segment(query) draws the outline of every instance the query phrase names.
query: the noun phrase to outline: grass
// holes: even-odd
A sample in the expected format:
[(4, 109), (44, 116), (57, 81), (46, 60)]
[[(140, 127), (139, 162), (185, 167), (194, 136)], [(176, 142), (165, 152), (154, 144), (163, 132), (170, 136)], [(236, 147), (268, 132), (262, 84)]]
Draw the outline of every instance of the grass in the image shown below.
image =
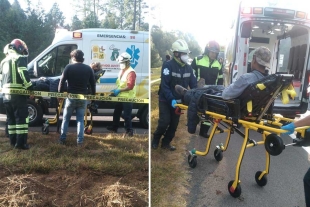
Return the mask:
[(152, 68), (151, 70), (152, 72), (151, 77), (151, 81), (154, 80), (159, 79), (161, 75), (160, 73), (161, 71), (161, 67), (157, 68)]
[[(59, 145), (57, 142), (59, 135), (55, 133), (51, 133), (47, 135), (35, 132), (29, 132), (28, 137), (28, 142), (32, 147), (26, 151), (21, 151), (13, 149), (9, 144), (9, 140), (5, 137), (4, 132), (0, 132), (0, 168), (2, 172), (0, 176), (0, 207), (5, 206), (42, 206), (46, 202), (40, 192), (44, 186), (48, 186), (44, 182), (48, 177), (59, 175), (53, 184), (50, 183), (49, 186), (58, 185), (64, 185), (65, 190), (69, 185), (75, 185), (76, 182), (81, 182), (80, 185), (85, 185), (82, 183), (89, 183), (87, 189), (96, 187), (96, 193), (84, 191), (84, 194), (80, 194), (74, 191), (79, 191), (79, 188), (73, 188), (71, 194), (78, 194), (77, 201), (68, 198), (67, 202), (71, 202), (73, 206), (77, 206), (77, 203), (88, 200), (89, 205), (81, 205), (84, 206), (92, 206), (90, 200), (96, 204), (100, 203), (104, 206), (115, 206), (110, 203), (118, 197), (118, 201), (124, 204), (116, 206), (145, 206), (148, 201), (148, 134), (142, 135), (136, 135), (131, 138), (124, 138), (120, 135), (114, 134), (94, 134), (85, 136), (85, 143), (83, 147), (76, 147), (76, 133), (69, 133), (66, 145)], [(136, 201), (140, 193), (140, 204), (134, 204), (130, 205), (127, 197), (122, 195), (130, 192), (135, 194)], [(84, 181), (78, 181), (72, 179), (77, 176), (84, 177)], [(31, 186), (38, 182), (43, 184), (33, 189)], [(65, 176), (69, 176), (65, 179), (73, 182), (65, 183), (61, 183)], [(116, 180), (103, 188), (104, 182), (109, 182), (113, 180)], [(114, 194), (112, 195), (102, 193), (110, 191)], [(100, 182), (94, 183), (94, 179), (99, 179)], [(104, 180), (105, 177), (114, 178)], [(28, 189), (34, 190), (28, 193)], [(118, 189), (122, 188), (121, 193)], [(55, 200), (59, 199), (56, 195)], [(123, 178), (124, 182), (120, 182)]]
[[(186, 206), (186, 196), (188, 192), (187, 186), (189, 185), (188, 180), (191, 178), (184, 166), (187, 166), (185, 162), (185, 147), (189, 142), (188, 136), (183, 136), (188, 134), (185, 126), (186, 122), (186, 114), (183, 114), (180, 119), (179, 126), (177, 130), (176, 135), (172, 142), (173, 145), (176, 146), (177, 150), (173, 152), (162, 150), (159, 148), (155, 150), (151, 150), (151, 207), (181, 207)], [(159, 86), (159, 82), (155, 82), (157, 83), (152, 84), (151, 91), (151, 135), (154, 132), (158, 124), (158, 116), (159, 112), (158, 105), (158, 97), (157, 93)]]

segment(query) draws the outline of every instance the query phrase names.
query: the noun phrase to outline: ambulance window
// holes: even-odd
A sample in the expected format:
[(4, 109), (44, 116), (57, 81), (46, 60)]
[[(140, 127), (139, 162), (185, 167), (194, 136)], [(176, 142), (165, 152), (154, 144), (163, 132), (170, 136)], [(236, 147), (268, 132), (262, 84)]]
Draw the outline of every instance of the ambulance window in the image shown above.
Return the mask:
[(38, 61), (38, 76), (41, 77), (49, 77), (60, 76), (66, 66), (66, 65), (70, 63), (70, 55), (71, 51), (77, 48), (77, 45), (62, 45), (53, 49), (42, 58)]

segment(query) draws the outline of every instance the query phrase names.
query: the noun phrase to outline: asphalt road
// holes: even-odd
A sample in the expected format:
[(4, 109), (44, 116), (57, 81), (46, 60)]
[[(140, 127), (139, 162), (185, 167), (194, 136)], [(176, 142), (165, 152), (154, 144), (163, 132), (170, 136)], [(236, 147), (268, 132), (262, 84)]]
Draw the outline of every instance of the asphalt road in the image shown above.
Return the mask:
[[(93, 119), (93, 133), (109, 133), (109, 132), (106, 128), (106, 127), (111, 125), (112, 123), (112, 117), (108, 116), (94, 116)], [(149, 134), (149, 130), (147, 129), (142, 128), (140, 124), (139, 119), (135, 118), (132, 120), (132, 124), (133, 128), (135, 134)], [(72, 116), (69, 126), (69, 132), (76, 132), (76, 125), (75, 116)], [(0, 130), (5, 130), (5, 125), (6, 115), (0, 114)], [(37, 125), (39, 126), (29, 127), (29, 131), (33, 131), (40, 132), (42, 131), (42, 125)], [(125, 128), (124, 130), (123, 125), (124, 123), (122, 119), (121, 120), (120, 127), (118, 131), (118, 133), (125, 133)], [(57, 132), (57, 126), (56, 124), (54, 125), (50, 125), (49, 127), (49, 131), (52, 132)], [(54, 116), (50, 115), (45, 115), (44, 118), (54, 118)], [(59, 118), (62, 119), (62, 117)], [(61, 126), (61, 121), (60, 124)]]
[[(237, 162), (243, 140), (241, 136), (236, 133), (232, 135), (227, 151), (223, 153), (223, 159), (219, 162), (216, 161), (213, 154), (216, 146), (221, 143), (225, 143), (227, 133), (214, 135), (209, 153), (205, 156), (197, 156), (197, 168), (190, 168), (187, 162), (187, 155), (184, 159), (184, 163), (188, 168), (192, 176), (188, 202), (189, 207), (195, 206), (204, 207), (234, 207), (232, 206), (244, 207), (305, 207), (305, 202), (303, 184), (303, 177), (310, 166), (310, 156), (306, 150), (300, 147), (287, 146), (279, 156), (271, 156), (270, 167), (270, 171), (267, 177), (268, 183), (263, 187), (258, 186), (255, 180), (255, 172), (265, 170), (265, 147), (261, 145), (247, 149), (243, 158), (240, 174), (241, 188), (242, 192), (240, 198), (233, 198), (228, 191), (228, 185), (229, 181), (234, 180)], [(205, 151), (207, 140), (206, 138), (202, 138), (197, 135), (192, 135), (188, 150), (195, 148), (200, 151)], [(256, 132), (250, 131), (250, 138), (256, 141), (262, 140), (262, 135)], [(292, 138), (286, 135), (282, 137), (285, 144), (292, 143)]]

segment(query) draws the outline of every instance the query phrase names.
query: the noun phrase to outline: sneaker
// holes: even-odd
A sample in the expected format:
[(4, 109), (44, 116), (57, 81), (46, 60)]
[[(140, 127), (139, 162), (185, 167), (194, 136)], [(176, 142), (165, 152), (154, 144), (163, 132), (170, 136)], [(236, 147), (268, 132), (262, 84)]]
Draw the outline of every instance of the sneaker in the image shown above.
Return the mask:
[(128, 137), (133, 137), (133, 130), (127, 130), (125, 134), (124, 132), (123, 138)]
[(112, 126), (108, 126), (107, 129), (108, 130), (112, 132), (117, 133), (118, 129)]
[(61, 138), (58, 142), (58, 144), (63, 145), (67, 144), (66, 143), (66, 140), (61, 140)]
[(169, 144), (167, 145), (162, 145), (161, 147), (162, 149), (166, 149), (171, 151), (175, 151), (176, 149), (176, 147)]

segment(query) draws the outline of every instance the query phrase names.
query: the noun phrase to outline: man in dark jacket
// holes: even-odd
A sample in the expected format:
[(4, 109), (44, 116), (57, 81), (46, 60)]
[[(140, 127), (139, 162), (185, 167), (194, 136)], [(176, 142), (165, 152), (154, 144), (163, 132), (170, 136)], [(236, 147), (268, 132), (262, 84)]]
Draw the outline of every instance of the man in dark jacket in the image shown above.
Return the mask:
[(157, 150), (161, 137), (163, 136), (161, 147), (172, 151), (176, 149), (175, 147), (170, 144), (175, 134), (179, 121), (180, 115), (175, 113), (175, 105), (181, 97), (174, 89), (176, 85), (180, 85), (186, 88), (190, 87), (191, 89), (197, 87), (197, 81), (192, 69), (187, 63), (189, 58), (188, 54), (190, 53), (187, 43), (183, 40), (178, 40), (172, 44), (173, 59), (163, 64), (161, 72), (161, 81), (159, 93), (159, 117), (158, 124), (157, 128), (154, 133), (152, 143), (152, 148)]

